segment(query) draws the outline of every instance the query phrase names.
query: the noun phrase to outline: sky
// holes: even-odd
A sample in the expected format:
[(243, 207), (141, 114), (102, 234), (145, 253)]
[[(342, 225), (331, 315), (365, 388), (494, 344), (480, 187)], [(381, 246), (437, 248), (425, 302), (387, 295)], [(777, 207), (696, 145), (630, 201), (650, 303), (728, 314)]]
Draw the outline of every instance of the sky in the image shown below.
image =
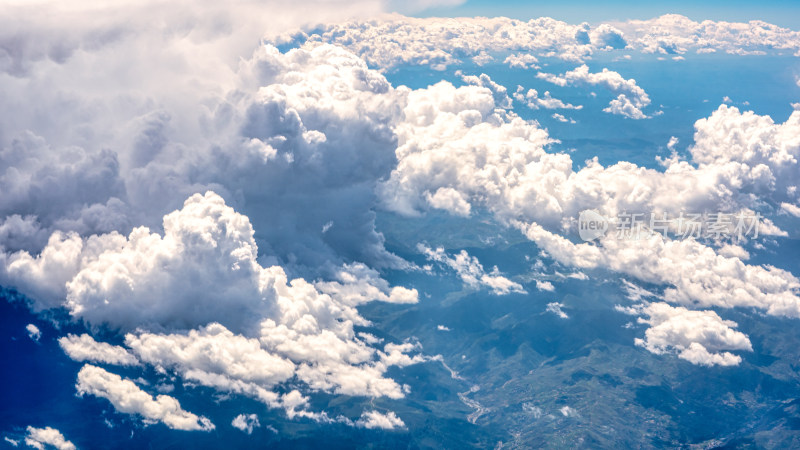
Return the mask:
[(551, 17), (573, 23), (587, 22), (592, 23), (607, 21), (622, 21), (632, 19), (647, 19), (666, 14), (681, 14), (697, 21), (708, 20), (739, 21), (762, 20), (793, 29), (800, 20), (800, 3), (790, 0), (751, 1), (745, 0), (717, 0), (705, 1), (677, 0), (653, 2), (649, 1), (615, 0), (601, 2), (589, 0), (572, 0), (555, 2), (535, 0), (510, 0), (504, 1), (482, 0), (468, 0), (456, 6), (433, 7), (417, 14), (424, 17), (441, 16), (453, 17), (466, 16), (485, 16), (489, 17), (504, 16), (524, 20), (544, 16)]

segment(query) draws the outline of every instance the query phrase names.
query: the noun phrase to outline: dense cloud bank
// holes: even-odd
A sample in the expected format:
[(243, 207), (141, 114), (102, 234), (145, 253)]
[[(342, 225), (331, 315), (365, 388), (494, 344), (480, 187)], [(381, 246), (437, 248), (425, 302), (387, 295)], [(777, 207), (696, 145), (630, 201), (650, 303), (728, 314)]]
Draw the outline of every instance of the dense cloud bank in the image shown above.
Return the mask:
[[(748, 337), (708, 308), (751, 307), (770, 315), (800, 317), (800, 280), (786, 270), (748, 263), (744, 248), (708, 240), (674, 240), (655, 233), (639, 240), (600, 239), (594, 243), (575, 243), (575, 217), (587, 208), (612, 217), (624, 211), (663, 213), (710, 210), (734, 213), (800, 211), (800, 111), (782, 122), (724, 105), (697, 123), (689, 161), (672, 155), (658, 171), (626, 162), (603, 167), (596, 158), (575, 171), (570, 155), (549, 150), (557, 136), (512, 112), (513, 99), (535, 109), (581, 109), (535, 90), (510, 92), (486, 75), (461, 75), (463, 87), (442, 81), (418, 90), (392, 86), (380, 72), (408, 63), (441, 68), (469, 59), (480, 65), (504, 51), (507, 65), (538, 70), (539, 58), (558, 57), (577, 66), (563, 74), (537, 72), (539, 78), (564, 87), (602, 86), (617, 95), (604, 111), (634, 119), (650, 118), (650, 97), (636, 81), (612, 70), (592, 72), (581, 62), (597, 52), (622, 48), (659, 53), (798, 51), (798, 33), (765, 24), (695, 23), (679, 16), (593, 27), (544, 18), (526, 22), (503, 19), (412, 19), (398, 16), (322, 27), (317, 34), (295, 36), (298, 48), (283, 52), (270, 43), (257, 44), (264, 18), (249, 3), (228, 13), (215, 7), (185, 21), (151, 21), (142, 9), (98, 10), (106, 19), (92, 26), (80, 12), (57, 24), (34, 17), (0, 30), (0, 93), (8, 104), (0, 118), (0, 283), (26, 294), (35, 312), (61, 307), (93, 333), (100, 329), (119, 334), (120, 346), (98, 341), (90, 334), (62, 336), (58, 342), (69, 358), (86, 363), (77, 375), (77, 392), (106, 399), (119, 411), (176, 429), (209, 431), (216, 427), (205, 416), (184, 410), (178, 401), (99, 365), (166, 373), (186, 383), (251, 398), (294, 417), (366, 428), (399, 429), (406, 425), (395, 413), (366, 410), (354, 418), (312, 409), (310, 393), (400, 399), (410, 390), (387, 375), (388, 369), (429, 361), (410, 335), (384, 341), (355, 328), (372, 326), (356, 308), (372, 300), (407, 305), (418, 301), (418, 291), (388, 284), (381, 269), (418, 269), (387, 250), (374, 222), (377, 207), (416, 218), (435, 208), (464, 218), (486, 210), (502, 224), (517, 229), (556, 261), (584, 269), (605, 269), (663, 287), (663, 301), (619, 308), (649, 327), (635, 343), (653, 353), (673, 354), (694, 364), (731, 366), (742, 362), (736, 352), (753, 351)], [(416, 250), (441, 269), (454, 271), (469, 289), (486, 288), (494, 294), (527, 293), (524, 287), (465, 252), (454, 253), (422, 244)], [(71, 446), (55, 429), (29, 429), (31, 442)], [(323, 3), (319, 14), (371, 11), (371, 5)], [(242, 413), (231, 424), (249, 434), (260, 423)], [(5, 7), (4, 23), (23, 16), (29, 8)], [(762, 234), (779, 237), (787, 233), (763, 218)], [(546, 309), (567, 322), (570, 317), (556, 301)], [(173, 20), (177, 10), (162, 7), (153, 13)], [(287, 24), (304, 23), (286, 11)], [(552, 284), (538, 283), (538, 289), (552, 291)]]

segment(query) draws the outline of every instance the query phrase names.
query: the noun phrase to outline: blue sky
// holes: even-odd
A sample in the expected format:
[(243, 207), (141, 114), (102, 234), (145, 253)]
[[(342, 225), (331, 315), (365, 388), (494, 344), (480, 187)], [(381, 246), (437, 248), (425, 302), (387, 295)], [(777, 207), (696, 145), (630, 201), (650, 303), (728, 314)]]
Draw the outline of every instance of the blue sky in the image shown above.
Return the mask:
[(735, 0), (715, 0), (702, 2), (681, 0), (651, 2), (627, 0), (616, 0), (600, 2), (589, 0), (575, 0), (558, 2), (535, 0), (507, 0), (503, 1), (487, 0), (468, 0), (459, 6), (436, 8), (423, 12), (419, 16), (503, 16), (524, 19), (547, 16), (572, 23), (609, 21), (632, 19), (645, 19), (670, 13), (682, 14), (694, 20), (703, 20), (707, 19), (745, 22), (758, 19), (786, 27), (796, 29), (800, 23), (800, 2), (788, 0), (749, 1)]

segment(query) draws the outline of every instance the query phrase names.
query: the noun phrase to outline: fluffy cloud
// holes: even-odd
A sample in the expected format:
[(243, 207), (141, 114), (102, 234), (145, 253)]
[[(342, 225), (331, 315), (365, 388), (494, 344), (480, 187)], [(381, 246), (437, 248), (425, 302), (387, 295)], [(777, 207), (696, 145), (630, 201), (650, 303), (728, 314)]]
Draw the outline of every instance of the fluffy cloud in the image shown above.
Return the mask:
[(259, 427), (260, 423), (256, 414), (251, 414), (247, 415), (241, 414), (234, 418), (231, 424), (234, 427), (248, 434), (252, 434), (253, 430)]
[(422, 244), (418, 244), (418, 250), (425, 255), (427, 259), (447, 266), (456, 271), (457, 275), (461, 278), (465, 285), (473, 289), (484, 287), (488, 287), (494, 295), (505, 295), (511, 293), (526, 293), (523, 287), (518, 283), (512, 281), (501, 275), (496, 266), (492, 271), (487, 273), (476, 257), (471, 256), (464, 250), (453, 256), (449, 256), (441, 247), (433, 249)]
[(746, 23), (716, 22), (709, 20), (698, 22), (677, 14), (668, 14), (649, 20), (635, 20), (612, 24), (623, 31), (630, 46), (645, 53), (682, 54), (692, 49), (699, 53), (721, 51), (733, 54), (763, 54), (768, 52), (783, 51), (797, 52), (800, 48), (800, 33), (792, 30), (757, 20)]
[(610, 102), (609, 106), (603, 111), (635, 119), (640, 119), (648, 117), (640, 110), (650, 104), (650, 99), (647, 93), (638, 85), (634, 79), (626, 79), (616, 72), (604, 68), (601, 72), (593, 73), (589, 72), (588, 66), (584, 64), (561, 75), (538, 72), (536, 77), (560, 86), (575, 85), (600, 85), (615, 93), (619, 93), (618, 97)]
[(538, 63), (538, 59), (534, 55), (523, 53), (518, 54), (512, 54), (506, 57), (503, 64), (508, 64), (512, 68), (520, 68), (524, 69), (533, 68), (539, 69), (539, 66), (535, 64)]
[[(193, 14), (189, 21), (178, 5), (124, 4), (91, 12), (84, 6), (56, 7), (64, 21), (53, 22), (21, 6), (2, 5), (7, 25), (0, 34), (0, 70), (8, 70), (0, 91), (16, 114), (0, 114), (0, 243), (5, 252), (25, 250), (38, 254), (55, 231), (86, 236), (117, 231), (125, 235), (139, 223), (158, 231), (161, 217), (193, 193), (213, 189), (250, 216), (259, 231), (256, 239), (276, 260), (313, 276), (353, 259), (378, 267), (402, 265), (402, 261), (384, 249), (382, 236), (374, 230), (374, 183), (387, 176), (394, 164), (395, 137), (387, 123), (396, 112), (396, 90), (355, 55), (331, 46), (313, 46), (283, 54), (272, 46), (257, 47), (267, 10), (274, 34), (320, 18), (332, 19), (378, 11), (378, 1), (335, 6), (322, 2), (313, 14), (298, 16), (294, 7), (242, 1), (223, 9), (208, 2), (188, 8)], [(113, 83), (95, 77), (98, 66), (115, 75)], [(150, 67), (146, 74), (130, 67)], [(69, 116), (69, 121), (46, 118)], [(330, 222), (327, 233), (319, 231)]]
[[(53, 298), (66, 294), (63, 305), (76, 317), (96, 326), (106, 325), (126, 332), (125, 348), (95, 341), (89, 335), (64, 337), (58, 342), (72, 359), (128, 365), (140, 362), (178, 374), (187, 382), (255, 398), (271, 407), (284, 408), (289, 415), (328, 420), (326, 415), (306, 411), (307, 399), (296, 390), (280, 395), (272, 389), (291, 380), (303, 382), (313, 390), (350, 395), (401, 398), (408, 389), (383, 375), (392, 366), (404, 366), (425, 360), (419, 355), (406, 355), (418, 348), (411, 344), (386, 344), (381, 351), (370, 346), (376, 342), (357, 337), (353, 327), (370, 325), (358, 312), (356, 306), (375, 300), (399, 303), (418, 302), (417, 291), (389, 285), (376, 271), (361, 264), (344, 265), (332, 281), (319, 281), (316, 286), (302, 279), (289, 280), (281, 266), (262, 267), (257, 260), (257, 249), (249, 219), (233, 210), (217, 195), (210, 192), (188, 198), (183, 208), (164, 216), (164, 237), (139, 227), (126, 237), (115, 233), (87, 238), (58, 236), (36, 259), (25, 253), (12, 254), (7, 275), (26, 274), (17, 286), (25, 292), (26, 283), (35, 286), (44, 281), (30, 277), (49, 275), (47, 269), (55, 261), (70, 270), (62, 270), (61, 291), (53, 281)], [(84, 391), (107, 397), (114, 395), (110, 389), (90, 391), (88, 387)], [(104, 386), (118, 385), (105, 377)], [(92, 367), (86, 376), (100, 373)]]
[(562, 309), (564, 305), (558, 302), (552, 302), (547, 304), (546, 311), (554, 314), (562, 319), (568, 319), (569, 317)]
[(25, 328), (27, 332), (29, 337), (34, 341), (38, 342), (41, 337), (41, 332), (38, 327), (33, 324), (28, 324)]
[(546, 91), (540, 98), (538, 91), (534, 89), (530, 89), (523, 95), (524, 88), (522, 86), (518, 86), (517, 90), (514, 94), (514, 98), (518, 101), (525, 104), (532, 109), (537, 109), (541, 108), (550, 109), (583, 109), (582, 105), (575, 106), (552, 97), (549, 91)]
[(636, 344), (656, 354), (675, 353), (678, 357), (697, 365), (711, 366), (716, 365), (727, 366), (738, 365), (741, 361), (741, 357), (724, 350), (735, 350), (752, 351), (752, 346), (746, 335), (733, 329), (738, 325), (734, 322), (723, 320), (714, 311), (694, 311), (681, 307), (673, 307), (665, 303), (653, 303), (629, 308), (621, 308), (624, 312), (649, 316), (638, 320), (642, 323), (648, 324), (644, 339), (636, 339)]
[(28, 426), (25, 438), (25, 444), (39, 450), (44, 450), (47, 446), (55, 448), (59, 450), (75, 450), (76, 446), (71, 442), (66, 439), (60, 431), (51, 427), (39, 428)]
[(114, 365), (133, 366), (139, 363), (137, 359), (124, 348), (95, 340), (88, 334), (77, 335), (70, 334), (58, 340), (59, 344), (64, 352), (72, 359), (76, 361), (87, 361)]
[(301, 33), (283, 37), (278, 41), (299, 44), (306, 42), (332, 43), (346, 47), (363, 58), (374, 67), (387, 70), (403, 65), (423, 65), (440, 70), (468, 59), (485, 59), (490, 54), (506, 54), (505, 64), (519, 68), (537, 67), (538, 57), (556, 57), (570, 61), (580, 61), (590, 58), (594, 52), (624, 48), (647, 53), (682, 54), (693, 48), (699, 53), (719, 50), (737, 54), (760, 54), (784, 50), (795, 52), (800, 51), (800, 33), (760, 21), (745, 23), (716, 22), (708, 20), (699, 23), (679, 15), (669, 14), (654, 19), (600, 24), (593, 28), (587, 24), (572, 25), (546, 17), (524, 21), (500, 17), (494, 18), (413, 18), (394, 15), (371, 21), (352, 21), (339, 24), (321, 26), (309, 34)]
[(171, 429), (191, 431), (196, 430), (209, 431), (214, 429), (214, 425), (205, 417), (200, 417), (182, 409), (179, 403), (175, 398), (165, 395), (159, 395), (155, 398), (142, 390), (133, 382), (98, 367), (87, 364), (79, 371), (76, 389), (80, 395), (91, 395), (103, 398), (109, 401), (118, 412), (140, 415), (146, 423), (162, 422)]
[(226, 391), (253, 396), (268, 404), (275, 406), (279, 406), (279, 395), (267, 390), (278, 383), (285, 381), (293, 375), (295, 367), (293, 363), (262, 349), (258, 340), (234, 334), (219, 324), (211, 324), (196, 330), (192, 330), (185, 334), (171, 334), (167, 335), (150, 333), (130, 334), (126, 335), (126, 344), (143, 362), (172, 370), (188, 381)]
[(373, 410), (364, 412), (355, 425), (369, 429), (383, 429), (390, 430), (398, 428), (404, 428), (406, 424), (393, 412), (383, 413)]
[[(402, 65), (426, 65), (438, 70), (460, 62), (465, 58), (472, 58), (483, 53), (506, 52), (552, 56), (573, 61), (580, 60), (590, 55), (595, 49), (608, 47), (607, 42), (597, 42), (601, 47), (596, 47), (590, 42), (580, 39), (579, 35), (588, 29), (583, 25), (572, 25), (546, 17), (531, 20), (527, 22), (500, 17), (496, 18), (432, 18), (422, 19), (394, 15), (368, 22), (353, 21), (340, 24), (323, 26), (319, 32), (309, 35), (303, 33), (283, 38), (287, 41), (332, 43), (346, 47), (363, 58), (371, 65), (385, 70)], [(529, 57), (518, 57), (508, 61), (531, 65), (536, 60)]]
[[(488, 209), (500, 220), (515, 226), (559, 262), (583, 268), (606, 268), (669, 287), (665, 292), (668, 300), (690, 305), (761, 308), (770, 314), (800, 317), (799, 280), (789, 272), (769, 266), (749, 266), (736, 256), (722, 256), (714, 250), (715, 243), (693, 240), (674, 241), (655, 234), (638, 239), (615, 240), (613, 233), (595, 244), (575, 244), (560, 234), (575, 232), (575, 217), (584, 209), (597, 209), (610, 218), (628, 210), (679, 215), (680, 211), (718, 211), (736, 213), (759, 207), (764, 200), (797, 202), (796, 174), (799, 146), (797, 141), (800, 113), (796, 112), (783, 124), (775, 124), (769, 119), (723, 105), (707, 119), (696, 122), (695, 144), (691, 149), (693, 164), (675, 157), (662, 161), (665, 170), (647, 169), (623, 161), (607, 168), (590, 159), (582, 169), (574, 172), (572, 159), (566, 154), (546, 152), (550, 137), (533, 122), (528, 122), (491, 104), (492, 90), (476, 86), (454, 87), (446, 82), (409, 93), (404, 122), (396, 126), (400, 142), (397, 168), (381, 189), (388, 208), (411, 216), (435, 206), (429, 203), (434, 193), (444, 190), (475, 208)], [(594, 75), (583, 69), (556, 78), (568, 83), (570, 79), (588, 79), (628, 92), (641, 93), (635, 83), (607, 71)], [(760, 233), (785, 234), (765, 220)], [(453, 212), (462, 215), (465, 207), (457, 206)]]

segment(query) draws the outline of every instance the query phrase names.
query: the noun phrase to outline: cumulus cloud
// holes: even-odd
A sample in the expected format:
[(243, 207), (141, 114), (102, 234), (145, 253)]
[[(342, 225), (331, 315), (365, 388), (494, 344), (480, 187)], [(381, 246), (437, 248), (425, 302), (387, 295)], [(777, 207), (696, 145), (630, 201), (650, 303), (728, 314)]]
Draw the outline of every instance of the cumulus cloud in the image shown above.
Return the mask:
[(41, 337), (41, 332), (40, 330), (36, 325), (32, 324), (28, 324), (25, 328), (28, 335), (33, 341), (38, 342)]
[[(312, 390), (359, 396), (402, 398), (408, 389), (383, 375), (390, 368), (424, 361), (423, 356), (406, 354), (419, 349), (415, 345), (386, 343), (381, 350), (371, 346), (378, 342), (357, 336), (352, 327), (369, 325), (355, 307), (374, 300), (398, 303), (418, 302), (417, 291), (389, 285), (376, 271), (362, 264), (344, 265), (333, 280), (310, 283), (302, 279), (290, 280), (280, 266), (262, 267), (257, 260), (257, 249), (249, 219), (233, 210), (213, 192), (188, 198), (183, 208), (164, 216), (163, 236), (138, 227), (127, 237), (115, 233), (87, 238), (58, 236), (36, 259), (24, 252), (12, 255), (8, 275), (25, 274), (18, 285), (24, 293), (29, 280), (36, 287), (35, 275), (48, 276), (47, 267), (55, 260), (64, 267), (61, 291), (53, 281), (53, 297), (66, 296), (63, 305), (76, 317), (96, 326), (105, 325), (125, 332), (125, 348), (95, 341), (89, 335), (61, 337), (59, 344), (72, 359), (123, 365), (142, 363), (176, 373), (187, 382), (254, 398), (271, 407), (284, 408), (290, 417), (299, 416), (328, 421), (327, 416), (305, 410), (309, 400), (296, 390), (280, 395), (273, 388), (291, 380), (303, 382)], [(106, 397), (114, 397), (110, 386), (123, 385), (130, 392), (132, 384), (117, 382), (111, 375), (103, 377), (103, 390), (83, 390)], [(91, 367), (85, 376), (103, 374)], [(87, 381), (79, 386), (98, 386)]]
[(60, 431), (51, 427), (37, 428), (28, 425), (24, 443), (28, 446), (39, 450), (43, 450), (47, 447), (52, 447), (61, 450), (75, 450), (76, 446), (71, 442), (66, 439)]
[(71, 359), (81, 362), (85, 361), (115, 365), (131, 366), (138, 365), (138, 360), (124, 348), (106, 343), (97, 341), (88, 334), (83, 334), (79, 336), (69, 333), (66, 337), (61, 337), (58, 341), (62, 349)]
[(231, 424), (234, 427), (248, 434), (252, 434), (253, 430), (259, 427), (260, 423), (256, 414), (240, 414), (234, 418)]
[(285, 37), (286, 41), (301, 42), (325, 42), (344, 46), (363, 58), (372, 66), (385, 70), (402, 65), (426, 65), (438, 70), (460, 62), (462, 58), (473, 58), (484, 53), (506, 52), (522, 54), (505, 62), (529, 65), (535, 62), (535, 55), (554, 56), (567, 60), (578, 61), (590, 55), (596, 49), (591, 42), (583, 42), (576, 38), (577, 32), (585, 29), (582, 25), (572, 25), (549, 18), (534, 19), (527, 22), (500, 17), (496, 18), (413, 18), (394, 15), (368, 22), (355, 21), (323, 26), (319, 31), (310, 35), (303, 33)]
[(535, 63), (538, 63), (538, 59), (533, 55), (525, 53), (518, 54), (512, 54), (506, 57), (503, 64), (508, 64), (510, 68), (518, 68), (525, 69), (532, 68), (537, 69), (540, 67)]
[(617, 72), (604, 68), (601, 72), (591, 73), (588, 66), (584, 64), (572, 70), (560, 75), (556, 75), (542, 72), (537, 73), (537, 78), (553, 83), (560, 86), (577, 85), (602, 86), (614, 93), (619, 93), (618, 97), (612, 100), (604, 111), (609, 113), (621, 115), (634, 119), (642, 119), (648, 117), (640, 110), (650, 104), (650, 99), (647, 93), (638, 85), (634, 79), (626, 79)]
[(198, 416), (182, 409), (179, 403), (175, 398), (162, 394), (154, 398), (149, 394), (142, 390), (133, 382), (95, 366), (87, 364), (79, 371), (76, 389), (80, 395), (91, 395), (108, 400), (118, 412), (140, 415), (146, 423), (154, 423), (161, 422), (172, 429), (191, 431), (198, 430), (207, 431), (214, 430), (214, 426), (207, 418)]
[(602, 49), (622, 49), (627, 46), (627, 42), (622, 31), (609, 24), (601, 24), (590, 31), (589, 34), (592, 44), (596, 47)]
[(547, 304), (546, 311), (554, 314), (562, 319), (568, 319), (569, 317), (562, 309), (564, 305), (558, 302), (552, 302)]
[(576, 106), (552, 97), (549, 91), (546, 91), (540, 98), (538, 91), (534, 89), (530, 89), (523, 95), (524, 88), (519, 85), (514, 95), (515, 99), (533, 109), (545, 108), (546, 109), (574, 109), (579, 110), (584, 107), (581, 105)]
[(433, 249), (422, 244), (418, 244), (417, 248), (427, 259), (444, 265), (454, 270), (466, 286), (475, 289), (482, 287), (488, 287), (494, 295), (505, 295), (511, 293), (526, 293), (523, 287), (518, 283), (512, 281), (501, 275), (496, 266), (488, 274), (476, 257), (470, 255), (464, 250), (452, 256), (448, 255), (442, 247)]
[(716, 365), (727, 366), (739, 365), (741, 357), (725, 350), (733, 350), (752, 351), (752, 345), (745, 334), (733, 329), (738, 325), (734, 322), (723, 320), (713, 311), (695, 311), (680, 307), (673, 307), (665, 303), (651, 303), (628, 308), (619, 308), (627, 313), (647, 315), (647, 318), (639, 318), (639, 322), (649, 325), (644, 339), (636, 338), (635, 343), (656, 354), (675, 353), (680, 358), (697, 365), (710, 366)]
[[(0, 35), (4, 67), (14, 75), (5, 79), (0, 91), (18, 113), (0, 115), (0, 234), (0, 245), (7, 253), (23, 249), (38, 254), (55, 231), (76, 232), (82, 237), (116, 231), (127, 235), (136, 224), (158, 230), (161, 217), (191, 194), (213, 189), (248, 215), (260, 231), (255, 239), (278, 261), (314, 275), (354, 259), (378, 267), (402, 265), (402, 261), (384, 250), (382, 236), (374, 230), (374, 184), (393, 168), (395, 138), (386, 122), (396, 113), (394, 97), (399, 94), (379, 75), (353, 54), (331, 46), (316, 46), (283, 54), (271, 46), (257, 47), (267, 10), (274, 34), (323, 17), (333, 19), (378, 11), (380, 2), (356, 2), (338, 7), (322, 1), (313, 14), (298, 16), (294, 6), (240, 1), (223, 9), (208, 2), (192, 7), (192, 19), (188, 22), (179, 5), (125, 4), (92, 12), (81, 6), (58, 6), (60, 22), (30, 12), (30, 7), (3, 5), (3, 19), (10, 22)], [(113, 83), (93, 77), (98, 66), (115, 75)], [(146, 73), (132, 72), (131, 67), (151, 67)], [(69, 122), (46, 119), (69, 115)], [(324, 224), (338, 224), (322, 233)], [(54, 52), (65, 54), (52, 61)], [(33, 110), (49, 110), (48, 116)]]
[(374, 67), (386, 70), (403, 65), (424, 65), (439, 70), (458, 63), (467, 58), (485, 60), (485, 54), (506, 53), (505, 64), (522, 68), (537, 67), (538, 57), (556, 57), (570, 61), (581, 61), (589, 58), (597, 51), (620, 49), (630, 49), (642, 52), (678, 55), (693, 49), (701, 53), (719, 50), (736, 54), (761, 54), (785, 50), (797, 53), (800, 48), (800, 33), (760, 21), (740, 23), (706, 21), (696, 22), (677, 14), (668, 14), (654, 19), (600, 24), (594, 28), (585, 23), (573, 25), (546, 17), (524, 21), (500, 17), (492, 18), (413, 18), (394, 15), (371, 21), (355, 21), (321, 26), (311, 34), (299, 33), (281, 38), (279, 42), (325, 42), (344, 46), (362, 57)]
[(701, 22), (696, 22), (684, 16), (676, 14), (667, 14), (656, 18), (647, 20), (633, 20), (612, 24), (625, 34), (628, 45), (642, 52), (669, 55), (683, 54), (691, 50), (701, 53), (720, 51), (742, 55), (784, 51), (797, 52), (800, 48), (800, 32), (781, 27), (758, 20), (742, 23), (705, 20)]
[(356, 422), (357, 426), (369, 429), (379, 429), (392, 430), (398, 428), (405, 428), (405, 423), (393, 412), (383, 413), (373, 410), (364, 412), (360, 418)]
[(402, 286), (390, 287), (388, 282), (380, 277), (378, 272), (361, 263), (344, 264), (341, 269), (335, 272), (333, 281), (317, 281), (314, 286), (321, 292), (328, 294), (344, 304), (355, 306), (372, 301), (379, 301), (400, 304), (410, 304), (419, 302), (417, 289), (409, 289)]
[[(794, 112), (784, 124), (774, 124), (771, 119), (723, 105), (708, 118), (696, 122), (695, 144), (690, 148), (693, 164), (675, 157), (662, 161), (665, 170), (646, 169), (624, 161), (605, 168), (595, 159), (576, 172), (568, 154), (545, 151), (552, 139), (534, 122), (525, 122), (515, 115), (493, 107), (491, 90), (474, 86), (456, 88), (446, 82), (409, 94), (404, 123), (399, 125), (398, 167), (381, 188), (387, 207), (402, 214), (416, 215), (433, 206), (427, 203), (428, 193), (451, 188), (473, 208), (489, 209), (500, 221), (517, 227), (556, 260), (581, 268), (607, 268), (653, 283), (671, 286), (665, 292), (668, 300), (689, 305), (760, 308), (772, 314), (800, 317), (799, 281), (791, 273), (770, 266), (749, 266), (737, 257), (721, 256), (712, 245), (692, 239), (673, 241), (657, 233), (638, 239), (614, 239), (613, 233), (598, 241), (602, 245), (576, 244), (561, 235), (575, 232), (575, 218), (584, 209), (597, 209), (610, 218), (628, 210), (675, 214), (684, 211), (717, 211), (744, 214), (765, 200), (797, 202), (796, 171), (800, 146), (797, 141), (800, 112)], [(596, 77), (611, 85), (637, 93), (635, 82), (610, 73), (592, 74), (582, 70), (557, 79)], [(765, 220), (761, 233), (786, 234)]]

